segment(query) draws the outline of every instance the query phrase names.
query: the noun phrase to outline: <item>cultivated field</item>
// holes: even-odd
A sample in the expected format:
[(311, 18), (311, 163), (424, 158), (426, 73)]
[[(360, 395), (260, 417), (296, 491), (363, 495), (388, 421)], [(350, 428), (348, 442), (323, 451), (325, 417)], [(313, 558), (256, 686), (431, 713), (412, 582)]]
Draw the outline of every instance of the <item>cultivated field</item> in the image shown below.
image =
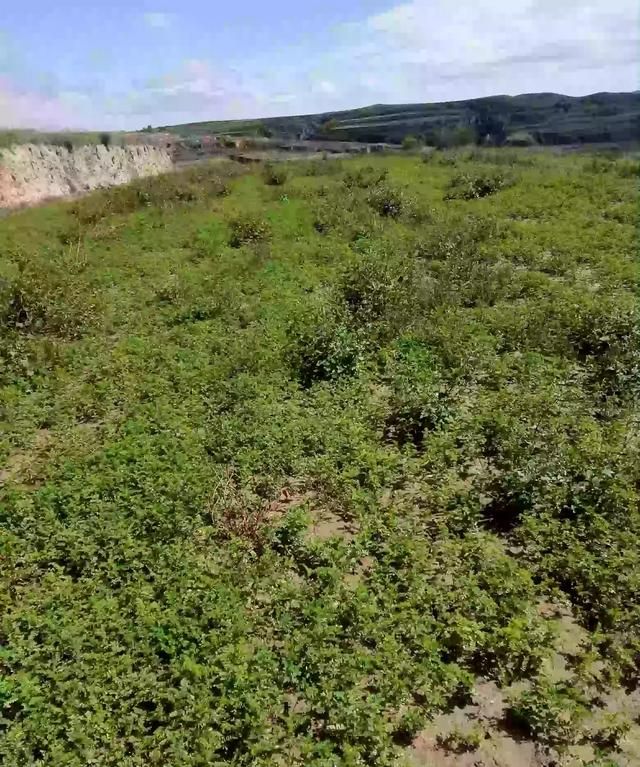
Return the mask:
[(0, 763), (9, 767), (235, 766), (308, 765), (315, 767), (585, 765), (640, 765), (640, 428), (640, 347), (637, 214), (638, 159), (476, 151), (364, 158), (245, 167), (220, 162), (8, 216), (0, 224)]

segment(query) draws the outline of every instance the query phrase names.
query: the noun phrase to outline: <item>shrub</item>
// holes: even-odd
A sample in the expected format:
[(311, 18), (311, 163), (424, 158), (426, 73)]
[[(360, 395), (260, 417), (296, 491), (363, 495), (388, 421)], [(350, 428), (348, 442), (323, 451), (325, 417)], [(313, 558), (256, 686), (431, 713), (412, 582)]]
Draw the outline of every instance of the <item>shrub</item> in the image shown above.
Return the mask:
[(289, 173), (288, 169), (284, 163), (277, 164), (266, 163), (263, 168), (263, 177), (266, 184), (273, 186), (283, 186), (287, 180)]
[(459, 729), (457, 728), (446, 734), (440, 735), (436, 738), (439, 745), (448, 750), (460, 754), (473, 751), (479, 748), (486, 736), (485, 732), (477, 726), (469, 729)]
[(97, 302), (95, 294), (76, 277), (71, 277), (53, 268), (46, 270), (34, 268), (29, 264), (22, 262), (19, 266), (19, 273), (14, 278), (0, 281), (0, 326), (23, 334), (44, 334), (67, 338), (76, 338), (85, 333), (94, 322), (97, 314)]
[(326, 155), (320, 159), (316, 159), (303, 163), (301, 170), (308, 176), (320, 176), (329, 175), (331, 176), (340, 174), (342, 171), (342, 164), (340, 160)]
[(402, 141), (402, 146), (403, 150), (407, 151), (411, 151), (415, 150), (420, 146), (420, 142), (415, 136), (411, 135), (406, 135)]
[(268, 240), (271, 234), (271, 229), (268, 222), (256, 215), (249, 213), (245, 213), (237, 216), (231, 220), (229, 225), (230, 229), (229, 245), (235, 249), (247, 244), (253, 244)]
[(342, 218), (340, 213), (333, 204), (326, 203), (315, 206), (313, 225), (315, 230), (320, 234), (326, 234), (340, 224)]
[(640, 159), (636, 158), (626, 158), (616, 161), (614, 165), (615, 171), (621, 178), (636, 178), (640, 177)]
[(378, 168), (371, 166), (366, 166), (353, 171), (347, 172), (344, 177), (344, 184), (348, 189), (359, 188), (365, 188), (374, 187), (380, 184), (386, 180), (388, 175), (388, 170), (385, 168)]
[(367, 201), (372, 208), (380, 215), (384, 217), (397, 218), (402, 214), (406, 214), (411, 212), (413, 208), (413, 202), (404, 190), (395, 187), (387, 183), (380, 183), (373, 188), (369, 193), (367, 197)]
[(449, 200), (454, 199), (461, 199), (468, 200), (481, 198), (494, 194), (510, 185), (511, 181), (502, 173), (497, 171), (476, 175), (471, 175), (467, 173), (463, 173), (456, 176), (451, 180), (445, 199)]
[(340, 282), (340, 290), (353, 326), (372, 332), (380, 332), (393, 335), (408, 322), (416, 308), (415, 277), (412, 262), (390, 257), (384, 252), (376, 252), (369, 250), (344, 273)]
[(522, 726), (533, 736), (548, 744), (558, 746), (567, 745), (578, 741), (580, 737), (580, 726), (588, 711), (585, 698), (575, 687), (561, 683), (555, 684), (543, 679), (537, 679), (531, 687), (512, 700), (508, 712), (509, 716), (513, 721)]
[(421, 448), (426, 433), (439, 428), (446, 424), (451, 414), (449, 399), (446, 386), (439, 373), (436, 360), (426, 347), (411, 338), (403, 338), (398, 343), (385, 372), (389, 394), (388, 411), (385, 421), (385, 438), (402, 446), (410, 444), (417, 448)]
[(131, 213), (151, 206), (164, 207), (179, 203), (202, 203), (210, 199), (226, 195), (229, 187), (217, 166), (215, 168), (197, 168), (136, 180), (129, 184), (95, 192), (75, 202), (70, 209), (70, 213), (82, 224), (93, 224), (110, 215)]
[(365, 350), (364, 341), (349, 327), (346, 317), (342, 317), (336, 309), (329, 306), (312, 312), (290, 324), (288, 332), (289, 345), (288, 352), (289, 361), (301, 385), (306, 389), (316, 382), (333, 380), (354, 374)]

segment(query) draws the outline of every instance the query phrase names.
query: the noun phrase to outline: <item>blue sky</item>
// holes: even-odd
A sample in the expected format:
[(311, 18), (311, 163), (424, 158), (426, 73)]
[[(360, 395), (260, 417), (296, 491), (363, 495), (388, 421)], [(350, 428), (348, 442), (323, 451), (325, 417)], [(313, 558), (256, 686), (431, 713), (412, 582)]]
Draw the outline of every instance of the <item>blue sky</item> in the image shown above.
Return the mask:
[(91, 0), (32, 0), (27, 4), (0, 0), (10, 8), (0, 8), (0, 127), (129, 129), (190, 121), (314, 112), (380, 103), (450, 100), (493, 94), (553, 91), (577, 95), (603, 90), (633, 90), (639, 88), (638, 36), (640, 13), (638, 0), (412, 0), (394, 3), (390, 0), (306, 0), (223, 2), (208, 0), (114, 0), (98, 3)]

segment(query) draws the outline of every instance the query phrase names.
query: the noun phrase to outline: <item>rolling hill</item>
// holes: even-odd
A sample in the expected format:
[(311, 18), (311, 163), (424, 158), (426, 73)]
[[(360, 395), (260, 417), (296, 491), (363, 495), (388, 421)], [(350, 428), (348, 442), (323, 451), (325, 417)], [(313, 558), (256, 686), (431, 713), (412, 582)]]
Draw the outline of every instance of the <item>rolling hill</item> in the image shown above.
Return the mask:
[(212, 134), (273, 136), (277, 137), (399, 143), (408, 135), (416, 136), (430, 144), (462, 142), (472, 136), (476, 140), (531, 142), (546, 145), (613, 142), (624, 143), (636, 141), (640, 135), (640, 91), (629, 93), (599, 93), (581, 97), (573, 97), (552, 93), (525, 94), (511, 97), (504, 95), (461, 101), (424, 104), (375, 105), (352, 110), (311, 115), (230, 121), (216, 121), (163, 126), (159, 129), (185, 137), (196, 137)]

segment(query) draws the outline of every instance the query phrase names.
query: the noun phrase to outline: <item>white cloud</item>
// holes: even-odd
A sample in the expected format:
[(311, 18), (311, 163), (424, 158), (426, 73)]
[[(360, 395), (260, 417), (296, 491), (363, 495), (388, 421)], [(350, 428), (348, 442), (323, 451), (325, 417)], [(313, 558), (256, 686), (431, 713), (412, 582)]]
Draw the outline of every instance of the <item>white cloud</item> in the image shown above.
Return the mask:
[(636, 0), (461, 0), (454, 5), (449, 0), (412, 0), (370, 17), (360, 29), (360, 40), (352, 34), (351, 48), (342, 52), (349, 59), (357, 52), (379, 62), (366, 76), (386, 85), (387, 92), (401, 84), (401, 92), (391, 98), (418, 100), (465, 98), (476, 95), (552, 90), (573, 93), (585, 93), (603, 88), (623, 90), (637, 87), (638, 44), (637, 33), (640, 11)]
[(153, 28), (164, 29), (171, 26), (173, 19), (172, 14), (160, 12), (148, 12), (143, 14), (144, 23)]
[[(74, 126), (89, 123), (95, 128), (130, 127), (208, 120), (318, 112), (384, 102), (399, 103), (454, 100), (494, 94), (552, 91), (576, 95), (603, 90), (634, 90), (639, 87), (640, 53), (638, 38), (640, 6), (636, 0), (455, 0), (409, 0), (336, 29), (335, 39), (315, 49), (312, 44), (272, 50), (239, 51), (236, 62), (216, 63), (200, 59), (187, 60), (178, 70), (166, 76), (159, 70), (153, 80), (131, 80), (129, 92), (114, 91), (105, 77), (103, 91), (66, 82), (47, 88), (32, 84), (20, 90), (0, 83), (0, 115), (10, 115), (13, 124), (59, 123), (71, 113)], [(140, 17), (153, 29), (167, 29), (177, 17), (157, 11)]]
[(336, 93), (337, 89), (334, 83), (328, 80), (320, 80), (316, 86), (316, 90), (321, 93), (327, 95), (332, 95)]
[(62, 130), (73, 127), (86, 127), (85, 113), (78, 116), (77, 106), (86, 107), (90, 104), (83, 94), (72, 91), (61, 92), (56, 95), (45, 94), (19, 87), (8, 78), (0, 76), (0, 128), (25, 128)]

